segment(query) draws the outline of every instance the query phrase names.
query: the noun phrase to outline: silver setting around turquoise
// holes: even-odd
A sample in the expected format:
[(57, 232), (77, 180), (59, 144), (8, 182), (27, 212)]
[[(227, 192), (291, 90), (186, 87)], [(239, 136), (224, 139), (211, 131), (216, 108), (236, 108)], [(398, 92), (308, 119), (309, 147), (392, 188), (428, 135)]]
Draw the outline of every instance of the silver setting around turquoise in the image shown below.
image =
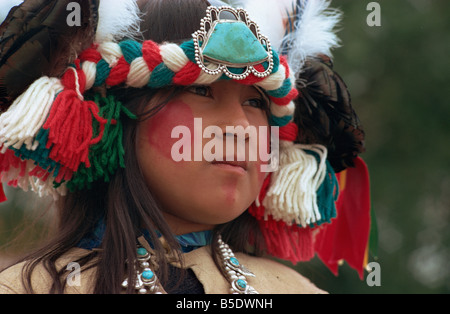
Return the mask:
[[(193, 34), (193, 39), (195, 50), (195, 59), (200, 68), (206, 73), (210, 75), (217, 75), (223, 73), (230, 78), (236, 80), (242, 80), (247, 78), (251, 73), (257, 77), (262, 78), (268, 77), (272, 72), (274, 65), (272, 48), (270, 42), (267, 37), (263, 36), (260, 31), (259, 27), (255, 22), (251, 21), (247, 12), (243, 9), (236, 9), (229, 7), (217, 7), (209, 6), (206, 12), (206, 17), (201, 20), (201, 29)], [(268, 68), (263, 72), (257, 71), (254, 67), (256, 64), (251, 62), (244, 64), (235, 64), (217, 60), (206, 59), (203, 54), (203, 52), (216, 25), (222, 22), (231, 22), (232, 20), (219, 19), (222, 12), (227, 12), (232, 14), (236, 18), (236, 22), (244, 22), (256, 37), (262, 46), (267, 52), (267, 57), (265, 61), (268, 62)], [(230, 71), (229, 68), (246, 68), (243, 74), (235, 74)], [(263, 62), (258, 62), (257, 64), (261, 64)]]
[[(137, 263), (138, 269), (136, 270), (135, 289), (137, 291), (141, 294), (164, 294), (165, 292), (161, 286), (157, 277), (153, 270), (150, 267), (150, 262), (152, 258), (152, 254), (143, 247), (139, 245), (137, 247)], [(123, 288), (127, 288), (129, 283), (128, 277), (127, 279), (123, 281), (122, 286)]]
[[(218, 254), (221, 261), (222, 270), (226, 275), (226, 280), (231, 284), (230, 291), (233, 294), (259, 294), (253, 287), (248, 284), (247, 277), (255, 277), (254, 274), (240, 263), (228, 245), (222, 241), (221, 235), (219, 237), (217, 243), (219, 250)], [(136, 266), (135, 290), (140, 294), (165, 294), (166, 292), (159, 281), (155, 272), (151, 269), (151, 265), (155, 266), (154, 255), (138, 243), (137, 250), (137, 261), (132, 264), (128, 263), (129, 267)], [(123, 288), (128, 288), (130, 280), (128, 278), (121, 283)]]
[(255, 277), (255, 275), (248, 269), (240, 263), (228, 245), (229, 244), (224, 243), (221, 237), (219, 237), (218, 242), (219, 254), (222, 260), (222, 265), (223, 269), (227, 275), (227, 279), (231, 285), (230, 292), (233, 294), (259, 294), (253, 287), (248, 284), (247, 277)]

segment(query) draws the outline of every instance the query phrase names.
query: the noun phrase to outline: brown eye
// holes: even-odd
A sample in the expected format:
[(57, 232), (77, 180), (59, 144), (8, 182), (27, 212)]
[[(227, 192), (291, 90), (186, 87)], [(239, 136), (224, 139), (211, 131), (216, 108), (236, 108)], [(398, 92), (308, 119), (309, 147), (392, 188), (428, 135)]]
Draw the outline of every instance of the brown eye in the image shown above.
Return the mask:
[(186, 91), (187, 91), (193, 94), (204, 97), (211, 97), (211, 90), (209, 86), (195, 85), (187, 87)]
[(259, 98), (253, 98), (248, 100), (243, 103), (244, 106), (250, 106), (252, 107), (261, 109), (264, 108), (266, 103), (263, 99)]

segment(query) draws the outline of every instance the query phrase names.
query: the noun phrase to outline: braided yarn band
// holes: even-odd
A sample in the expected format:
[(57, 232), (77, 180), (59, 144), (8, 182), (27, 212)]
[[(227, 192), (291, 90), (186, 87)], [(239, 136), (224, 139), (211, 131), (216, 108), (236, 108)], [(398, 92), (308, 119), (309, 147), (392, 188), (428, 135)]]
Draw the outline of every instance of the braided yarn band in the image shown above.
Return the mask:
[[(69, 67), (61, 78), (42, 77), (33, 83), (13, 104), (8, 111), (0, 116), (0, 180), (26, 190), (30, 188), (42, 194), (64, 194), (68, 186), (71, 190), (88, 187), (101, 177), (107, 182), (118, 166), (123, 166), (123, 149), (119, 148), (113, 158), (99, 157), (113, 149), (111, 138), (121, 139), (120, 115), (134, 117), (123, 106), (112, 98), (102, 99), (98, 97), (91, 100), (85, 99), (85, 92), (95, 87), (104, 86), (109, 87), (121, 85), (136, 88), (160, 88), (173, 85), (186, 86), (196, 84), (207, 85), (222, 79), (229, 80), (230, 78), (221, 73), (213, 75), (204, 72), (195, 61), (195, 46), (192, 39), (179, 45), (171, 43), (159, 45), (152, 41), (139, 42), (131, 40), (126, 40), (118, 43), (108, 42), (93, 46), (80, 54), (78, 59)], [(235, 80), (241, 84), (256, 85), (264, 89), (270, 97), (271, 124), (275, 126), (284, 127), (291, 121), (295, 108), (292, 100), (298, 95), (285, 58), (279, 56), (273, 50), (273, 68), (271, 74), (264, 78), (251, 74), (244, 79)], [(265, 71), (269, 64), (261, 64), (254, 67), (259, 71)], [(231, 68), (237, 75), (246, 69)], [(109, 109), (104, 109), (105, 103)]]
[[(86, 89), (96, 86), (114, 86), (123, 84), (130, 87), (139, 88), (145, 87), (158, 88), (173, 85), (187, 86), (192, 85), (208, 85), (222, 79), (231, 79), (222, 73), (210, 74), (202, 70), (195, 61), (195, 47), (193, 39), (180, 45), (169, 43), (159, 45), (152, 41), (146, 41), (142, 43), (130, 40), (126, 40), (119, 43), (108, 42), (91, 48), (82, 53), (79, 59), (87, 79), (86, 84)], [(295, 80), (291, 77), (286, 58), (273, 52), (274, 65), (270, 76), (263, 78), (250, 74), (244, 79), (235, 80), (242, 84), (259, 86), (265, 90), (271, 99), (271, 111), (273, 124), (281, 127), (289, 123), (292, 118), (295, 108), (292, 100), (299, 96), (294, 84)], [(264, 72), (269, 63), (255, 66), (257, 70)], [(242, 74), (246, 68), (231, 68), (235, 74)], [(215, 68), (215, 64), (207, 63), (207, 67)]]

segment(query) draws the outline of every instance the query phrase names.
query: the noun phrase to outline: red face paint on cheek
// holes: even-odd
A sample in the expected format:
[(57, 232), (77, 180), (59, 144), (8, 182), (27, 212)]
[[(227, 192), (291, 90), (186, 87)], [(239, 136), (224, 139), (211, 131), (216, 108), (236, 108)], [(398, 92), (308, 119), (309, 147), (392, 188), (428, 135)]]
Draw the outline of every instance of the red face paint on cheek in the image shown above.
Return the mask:
[(223, 188), (225, 195), (226, 202), (229, 204), (233, 204), (235, 202), (236, 198), (237, 183), (238, 183), (236, 179), (233, 179), (228, 182), (225, 183)]
[(187, 141), (183, 145), (191, 145), (193, 148), (194, 120), (194, 116), (190, 107), (185, 103), (179, 100), (175, 100), (166, 104), (159, 112), (148, 121), (147, 134), (150, 145), (166, 158), (173, 160), (172, 155), (172, 148), (176, 142), (180, 142), (180, 138), (172, 138), (172, 132), (174, 128), (182, 126), (187, 127), (190, 131), (191, 135), (190, 139), (182, 138)]

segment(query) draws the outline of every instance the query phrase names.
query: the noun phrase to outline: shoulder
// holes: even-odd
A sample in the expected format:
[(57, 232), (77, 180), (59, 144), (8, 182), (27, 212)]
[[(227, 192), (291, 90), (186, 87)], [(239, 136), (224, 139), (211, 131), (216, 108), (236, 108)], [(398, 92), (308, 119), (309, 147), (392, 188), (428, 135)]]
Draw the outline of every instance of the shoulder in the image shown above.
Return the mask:
[[(236, 256), (242, 264), (255, 274), (254, 287), (259, 293), (266, 294), (268, 293), (273, 294), (325, 294), (326, 292), (320, 289), (309, 280), (293, 269), (285, 265), (271, 259), (259, 257), (254, 257), (244, 254), (237, 253)], [(249, 279), (249, 283), (252, 284), (253, 279)]]
[[(242, 265), (255, 274), (255, 277), (249, 277), (247, 282), (261, 294), (324, 294), (326, 292), (318, 288), (306, 278), (291, 268), (268, 258), (254, 257), (240, 253), (235, 253), (236, 257)], [(211, 256), (211, 251), (209, 247), (205, 247), (196, 250), (190, 253), (185, 254), (185, 266), (192, 269), (203, 286), (207, 294), (228, 293), (230, 285), (215, 264)]]
[(27, 292), (24, 285), (25, 278), (24, 274), (24, 270), (26, 266), (25, 262), (16, 264), (8, 268), (0, 273), (0, 294), (22, 294)]
[[(66, 289), (66, 293), (73, 293), (75, 294), (88, 292), (92, 287), (89, 279), (92, 278), (92, 272), (96, 270), (94, 268), (80, 272), (78, 277), (71, 276), (80, 269), (75, 266), (74, 261), (75, 261), (87, 254), (87, 251), (79, 249), (73, 249), (66, 254), (57, 261), (56, 266), (58, 270), (65, 268), (68, 272)], [(6, 269), (0, 273), (0, 294), (25, 294), (30, 292), (26, 289), (27, 276), (27, 272), (32, 261), (26, 261), (14, 265)], [(52, 279), (43, 262), (41, 262), (36, 264), (31, 273), (30, 280), (32, 291), (37, 294), (46, 294), (50, 292), (53, 280)]]

